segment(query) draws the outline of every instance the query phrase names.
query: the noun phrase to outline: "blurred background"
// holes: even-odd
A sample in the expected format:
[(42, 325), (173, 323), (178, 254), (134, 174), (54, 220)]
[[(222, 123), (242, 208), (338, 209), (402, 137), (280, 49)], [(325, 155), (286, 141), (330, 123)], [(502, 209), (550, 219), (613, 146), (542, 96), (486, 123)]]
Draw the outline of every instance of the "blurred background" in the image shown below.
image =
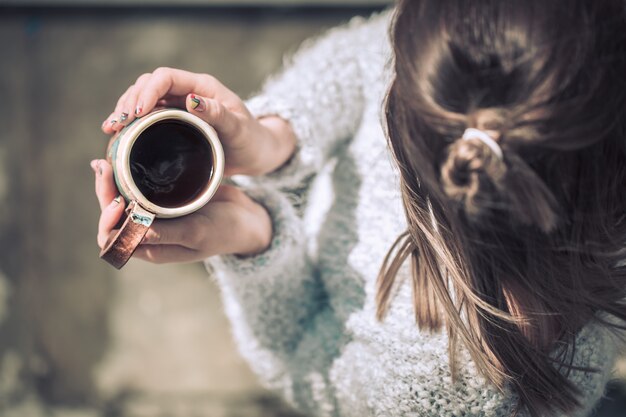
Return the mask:
[[(103, 157), (107, 139), (98, 129), (120, 95), (139, 75), (163, 65), (212, 74), (244, 98), (260, 88), (264, 77), (279, 69), (284, 56), (293, 53), (302, 40), (358, 15), (366, 16), (386, 6), (391, 1), (325, 0), (294, 1), (130, 0), (0, 0), (0, 253), (0, 415), (27, 417), (86, 417), (301, 416), (271, 394), (261, 389), (234, 346), (217, 289), (200, 264), (156, 266), (133, 260), (120, 272), (99, 260), (95, 237), (99, 211), (93, 191), (93, 175), (88, 161)], [(620, 416), (626, 415), (624, 405), (612, 400), (604, 407)]]

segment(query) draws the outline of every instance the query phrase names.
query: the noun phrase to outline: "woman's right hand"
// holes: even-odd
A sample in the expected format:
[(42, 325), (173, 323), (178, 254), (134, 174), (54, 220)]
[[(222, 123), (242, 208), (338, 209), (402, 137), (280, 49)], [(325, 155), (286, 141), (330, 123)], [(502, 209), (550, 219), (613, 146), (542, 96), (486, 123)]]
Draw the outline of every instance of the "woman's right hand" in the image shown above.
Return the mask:
[(199, 117), (215, 128), (223, 145), (225, 156), (225, 175), (262, 175), (273, 171), (285, 163), (295, 150), (295, 136), (288, 122), (276, 116), (264, 117), (260, 119), (254, 118), (240, 98), (211, 75), (193, 73), (177, 69), (165, 68), (158, 68), (154, 72), (141, 75), (126, 91), (119, 99), (114, 110), (102, 125), (102, 130), (107, 134), (114, 134), (132, 121), (149, 113), (157, 106), (185, 108), (189, 112)]

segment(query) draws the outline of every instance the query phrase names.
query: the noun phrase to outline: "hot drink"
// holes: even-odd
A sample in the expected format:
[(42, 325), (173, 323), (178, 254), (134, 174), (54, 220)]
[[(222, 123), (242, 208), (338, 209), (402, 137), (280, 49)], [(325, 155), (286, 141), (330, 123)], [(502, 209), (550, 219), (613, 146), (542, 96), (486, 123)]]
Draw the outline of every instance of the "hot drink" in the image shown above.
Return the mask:
[(210, 145), (199, 130), (188, 124), (173, 120), (164, 120), (148, 126), (139, 136), (133, 145), (130, 155), (130, 168), (133, 181), (141, 193), (150, 201), (159, 206), (167, 208), (174, 208), (183, 206), (193, 201), (206, 189), (213, 172), (213, 154)]
[(174, 218), (191, 214), (206, 205), (218, 189), (223, 176), (225, 160), (222, 147), (215, 129), (199, 118), (185, 111), (177, 109), (159, 109), (136, 119), (110, 139), (106, 157), (111, 164), (118, 190), (127, 203), (126, 212), (127, 216), (117, 233), (107, 243), (100, 256), (119, 269), (126, 263), (141, 242), (155, 218)]

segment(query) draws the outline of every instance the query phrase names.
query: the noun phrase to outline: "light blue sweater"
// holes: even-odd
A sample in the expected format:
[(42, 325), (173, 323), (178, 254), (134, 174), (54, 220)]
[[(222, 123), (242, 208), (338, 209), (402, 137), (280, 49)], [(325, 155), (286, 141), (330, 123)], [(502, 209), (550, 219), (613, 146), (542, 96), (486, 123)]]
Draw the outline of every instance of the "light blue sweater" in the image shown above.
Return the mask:
[[(258, 256), (246, 258), (227, 256), (209, 258), (205, 264), (219, 284), (239, 349), (266, 387), (279, 391), (293, 405), (317, 416), (433, 416), (508, 416), (518, 399), (511, 390), (500, 392), (481, 377), (466, 351), (461, 353), (460, 379), (454, 384), (450, 376), (446, 335), (421, 332), (415, 323), (407, 264), (399, 273), (399, 283), (390, 313), (382, 323), (375, 319), (375, 280), (385, 254), (406, 225), (399, 189), (399, 177), (393, 165), (382, 128), (382, 103), (390, 77), (390, 45), (387, 31), (390, 18), (389, 10), (366, 19), (357, 18), (304, 45), (280, 74), (268, 80), (261, 93), (246, 103), (256, 116), (276, 114), (291, 122), (299, 141), (297, 153), (280, 171), (260, 179), (246, 179), (250, 195), (265, 206), (273, 219), (274, 235), (270, 249)], [(574, 416), (585, 417), (602, 394), (614, 362), (617, 347), (612, 336), (605, 328), (589, 325), (578, 336), (575, 364), (602, 370), (598, 373), (572, 372), (570, 378), (583, 391), (585, 408)], [(314, 173), (317, 177), (309, 194), (296, 203), (303, 204), (303, 218), (293, 207), (294, 200), (279, 190), (284, 187), (299, 187)]]

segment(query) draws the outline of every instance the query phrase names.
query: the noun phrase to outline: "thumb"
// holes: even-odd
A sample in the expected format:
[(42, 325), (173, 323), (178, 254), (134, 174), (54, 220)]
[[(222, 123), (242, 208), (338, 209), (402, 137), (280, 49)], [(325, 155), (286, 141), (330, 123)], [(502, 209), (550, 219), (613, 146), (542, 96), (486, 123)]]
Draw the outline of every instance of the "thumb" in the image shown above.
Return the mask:
[(240, 128), (240, 120), (235, 113), (228, 109), (218, 101), (213, 99), (209, 99), (195, 94), (190, 94), (187, 99), (186, 103), (186, 107), (189, 112), (201, 118), (215, 128), (220, 135), (227, 138), (236, 136)]
[(112, 200), (102, 211), (99, 222), (97, 240), (99, 246), (102, 250), (106, 246), (115, 226), (120, 220), (124, 212), (125, 202), (121, 196), (119, 196)]

